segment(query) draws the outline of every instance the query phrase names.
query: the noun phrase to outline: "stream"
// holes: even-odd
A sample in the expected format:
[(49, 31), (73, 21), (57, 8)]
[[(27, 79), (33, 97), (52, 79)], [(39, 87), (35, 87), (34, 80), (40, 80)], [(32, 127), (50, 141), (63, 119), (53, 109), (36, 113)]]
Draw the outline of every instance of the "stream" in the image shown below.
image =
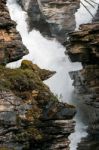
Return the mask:
[[(22, 60), (26, 59), (31, 61), (36, 64), (40, 67), (46, 69), (53, 70), (57, 72), (54, 76), (43, 82), (46, 84), (50, 87), (51, 91), (56, 95), (57, 95), (60, 100), (61, 101), (76, 105), (77, 107), (78, 112), (75, 117), (74, 119), (76, 122), (75, 133), (71, 134), (69, 138), (71, 142), (70, 146), (70, 150), (76, 150), (77, 148), (77, 143), (81, 141), (81, 138), (86, 136), (87, 134), (86, 130), (86, 126), (83, 122), (80, 116), (79, 105), (76, 104), (74, 100), (73, 93), (74, 87), (73, 89), (72, 82), (69, 76), (69, 72), (82, 69), (82, 65), (79, 63), (73, 63), (69, 61), (67, 54), (66, 56), (64, 52), (65, 52), (66, 48), (63, 46), (55, 39), (50, 40), (45, 38), (41, 35), (39, 31), (33, 30), (32, 31), (28, 33), (28, 29), (26, 21), (27, 15), (22, 9), (16, 2), (16, 0), (8, 0), (7, 3), (11, 18), (17, 23), (17, 29), (22, 37), (22, 41), (29, 51), (29, 54), (25, 56), (20, 60), (12, 63), (7, 64), (7, 67), (14, 68), (18, 68), (20, 65)], [(92, 17), (81, 4), (80, 6), (80, 7), (75, 15), (76, 21), (76, 30), (78, 30), (79, 25), (83, 23), (87, 23), (92, 21)], [(93, 15), (95, 15), (97, 10), (98, 6), (94, 4), (95, 8), (93, 8), (85, 2), (83, 3), (89, 8), (90, 8)]]

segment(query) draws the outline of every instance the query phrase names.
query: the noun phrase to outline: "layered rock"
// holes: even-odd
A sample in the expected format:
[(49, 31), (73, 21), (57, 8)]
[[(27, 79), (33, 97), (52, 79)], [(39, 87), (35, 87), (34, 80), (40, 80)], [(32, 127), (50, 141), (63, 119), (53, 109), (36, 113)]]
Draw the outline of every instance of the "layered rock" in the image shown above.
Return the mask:
[[(69, 150), (69, 146), (70, 140), (69, 142), (68, 137), (74, 130), (74, 126), (75, 124), (72, 119), (75, 113), (75, 109), (74, 107), (67, 104), (58, 102), (58, 101), (57, 97), (53, 95), (49, 89), (49, 88), (41, 81), (47, 78), (54, 73), (49, 71), (49, 73), (45, 74), (45, 70), (43, 70), (34, 65), (30, 62), (24, 60), (22, 63), (20, 68), (14, 70), (12, 69), (7, 69), (1, 66), (0, 67), (0, 123), (0, 149), (14, 150), (13, 149), (17, 150), (21, 150), (25, 149), (30, 150), (38, 150), (36, 149), (45, 150), (43, 149), (51, 150), (56, 149), (56, 150), (60, 149), (64, 149)], [(42, 73), (43, 75), (43, 79), (42, 78)]]
[(96, 20), (97, 22), (86, 24), (80, 26), (80, 30), (69, 34), (70, 36), (70, 41), (67, 48), (70, 59), (74, 62), (81, 62), (83, 66), (83, 69), (79, 71), (71, 72), (70, 75), (72, 80), (74, 80), (73, 84), (75, 88), (76, 95), (81, 103), (83, 107), (85, 120), (87, 120), (88, 127), (87, 131), (89, 135), (88, 136), (87, 138), (83, 139), (81, 143), (79, 145), (78, 149), (81, 150), (87, 149), (88, 150), (98, 150), (99, 148), (99, 21), (98, 23), (99, 17), (95, 19), (94, 18), (94, 22)]
[(28, 17), (29, 30), (31, 30), (34, 28), (40, 31), (43, 35), (47, 35), (53, 37), (54, 37), (62, 43), (64, 43), (67, 33), (74, 30), (76, 26), (75, 17), (75, 13), (79, 7), (80, 1), (78, 0), (28, 0), (30, 1), (24, 0), (17, 0), (24, 10), (27, 11)]
[(16, 24), (15, 22), (11, 20), (8, 10), (6, 6), (6, 0), (0, 0), (0, 64), (5, 64), (9, 62), (15, 61), (22, 58), (24, 55), (28, 53), (27, 49), (25, 47), (22, 43), (22, 42), (21, 38), (19, 34), (16, 30)]

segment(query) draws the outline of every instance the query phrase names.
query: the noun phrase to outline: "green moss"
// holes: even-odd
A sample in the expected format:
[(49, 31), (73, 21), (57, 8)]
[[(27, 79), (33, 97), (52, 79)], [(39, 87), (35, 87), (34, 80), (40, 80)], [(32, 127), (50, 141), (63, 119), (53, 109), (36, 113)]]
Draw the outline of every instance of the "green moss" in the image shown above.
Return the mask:
[(14, 136), (14, 140), (20, 143), (22, 143), (30, 140), (31, 139), (35, 139), (33, 140), (39, 141), (43, 139), (43, 135), (41, 131), (39, 131), (36, 127), (32, 126), (33, 127), (29, 127), (20, 133), (18, 133)]
[(22, 143), (29, 140), (30, 138), (30, 137), (26, 131), (21, 132), (23, 133), (19, 133), (14, 136), (14, 140), (20, 143)]
[(0, 150), (13, 150), (15, 149), (4, 147), (0, 147)]
[(15, 90), (13, 89), (20, 91), (32, 90), (35, 89), (35, 86), (37, 82), (41, 82), (38, 76), (36, 76), (36, 75), (32, 70), (28, 69), (19, 69), (21, 68), (17, 69), (13, 70), (14, 69), (7, 69), (3, 67), (0, 67), (0, 87), (1, 91), (3, 89), (10, 89)]
[(7, 148), (2, 147), (1, 149), (0, 147), (0, 150), (10, 150)]
[[(30, 93), (34, 90), (38, 91), (39, 94), (38, 94), (37, 98), (38, 100), (49, 101), (49, 100), (56, 101), (58, 100), (58, 98), (52, 94), (50, 90), (43, 82), (40, 77), (38, 72), (40, 72), (38, 71), (42, 69), (37, 69), (40, 67), (33, 66), (32, 62), (24, 60), (22, 63), (21, 67), (17, 69), (12, 69), (6, 68), (2, 66), (0, 66), (0, 90), (11, 90), (16, 93), (19, 97), (20, 94), (22, 98), (22, 93), (26, 92)], [(34, 67), (35, 69), (32, 68)], [(24, 98), (24, 93), (23, 96)]]
[[(25, 61), (24, 65), (17, 69), (9, 69), (2, 66), (0, 66), (0, 80), (0, 90), (7, 89), (5, 90), (10, 90), (15, 94), (21, 98), (21, 106), (22, 104), (25, 105), (21, 108), (20, 106), (19, 108), (20, 110), (16, 117), (16, 124), (19, 129), (19, 131), (16, 131), (13, 135), (13, 140), (16, 142), (21, 143), (24, 147), (24, 143), (26, 144), (24, 148), (23, 147), (24, 150), (29, 149), (28, 146), (29, 141), (33, 140), (39, 142), (39, 141), (42, 142), (45, 138), (45, 134), (44, 134), (42, 129), (38, 129), (41, 122), (40, 121), (40, 117), (41, 119), (44, 112), (43, 112), (46, 107), (49, 103), (49, 101), (58, 101), (58, 97), (53, 95), (48, 87), (44, 84), (35, 69), (35, 72), (32, 67), (29, 66), (33, 64), (28, 63), (28, 61)], [(22, 109), (26, 111), (23, 111), (25, 117), (20, 116)], [(27, 106), (29, 103), (30, 105), (29, 109), (27, 109)], [(4, 149), (0, 149), (1, 150), (8, 150), (10, 149), (2, 148)], [(36, 97), (35, 95), (34, 97), (36, 91), (37, 93)], [(69, 105), (68, 105), (68, 107), (73, 107)], [(57, 105), (59, 103), (54, 103)], [(25, 110), (24, 107), (25, 106), (26, 106)], [(56, 108), (58, 106), (54, 107)], [(22, 128), (19, 127), (23, 126), (22, 127)]]
[(36, 139), (34, 140), (38, 140), (36, 141), (41, 140), (43, 139), (43, 135), (41, 131), (40, 132), (37, 128), (33, 127), (35, 128), (32, 127), (28, 128), (27, 133), (28, 131), (28, 134), (32, 137)]
[(21, 69), (28, 69), (26, 68), (31, 69), (33, 68), (33, 63), (32, 62), (27, 60), (23, 60), (21, 64)]

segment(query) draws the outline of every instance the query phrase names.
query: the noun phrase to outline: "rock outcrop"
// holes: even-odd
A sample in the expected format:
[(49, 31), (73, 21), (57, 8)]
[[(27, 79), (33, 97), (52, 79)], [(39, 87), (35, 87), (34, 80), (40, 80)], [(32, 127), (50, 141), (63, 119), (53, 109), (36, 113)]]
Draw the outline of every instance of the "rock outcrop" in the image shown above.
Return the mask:
[[(83, 69), (79, 71), (71, 72), (70, 75), (72, 80), (74, 80), (73, 84), (75, 88), (76, 95), (81, 103), (82, 103), (84, 108), (83, 108), (88, 127), (87, 131), (88, 133), (88, 137), (84, 138), (78, 147), (78, 150), (85, 150), (83, 149), (92, 150), (98, 150), (99, 148), (99, 16), (97, 15), (96, 16), (93, 23), (85, 24), (80, 26), (80, 30), (69, 34), (70, 36), (70, 41), (68, 44), (68, 52), (67, 52), (70, 58), (73, 62), (81, 62), (83, 66)], [(99, 12), (96, 13), (98, 14)]]
[(21, 38), (19, 34), (16, 30), (16, 24), (15, 22), (11, 20), (8, 10), (6, 6), (6, 0), (0, 0), (0, 64), (5, 64), (9, 62), (15, 61), (22, 58), (24, 55), (28, 53), (27, 49), (25, 47), (22, 43), (22, 42)]
[(47, 35), (48, 36), (54, 37), (62, 43), (66, 42), (65, 41), (65, 38), (68, 32), (72, 31), (74, 30), (76, 26), (75, 17), (75, 13), (79, 7), (80, 1), (81, 0), (27, 0), (17, 0), (24, 10), (27, 12), (28, 16), (28, 20), (29, 30), (31, 30), (34, 28), (38, 30), (45, 36)]
[[(13, 149), (17, 150), (21, 150), (25, 149), (30, 150), (38, 150), (36, 149), (45, 150), (43, 149), (52, 150), (65, 149), (69, 150), (69, 145), (70, 141), (68, 140), (68, 136), (74, 131), (74, 127), (75, 123), (72, 119), (76, 112), (74, 107), (64, 103), (58, 102), (58, 101), (57, 97), (53, 95), (49, 89), (42, 81), (43, 80), (49, 77), (49, 75), (53, 74), (53, 72), (47, 71), (47, 74), (45, 74), (45, 70), (43, 70), (32, 64), (31, 62), (24, 60), (22, 63), (20, 68), (16, 69), (8, 69), (2, 66), (0, 66), (0, 118), (0, 149), (14, 150)], [(42, 80), (42, 76), (43, 74), (43, 78)]]

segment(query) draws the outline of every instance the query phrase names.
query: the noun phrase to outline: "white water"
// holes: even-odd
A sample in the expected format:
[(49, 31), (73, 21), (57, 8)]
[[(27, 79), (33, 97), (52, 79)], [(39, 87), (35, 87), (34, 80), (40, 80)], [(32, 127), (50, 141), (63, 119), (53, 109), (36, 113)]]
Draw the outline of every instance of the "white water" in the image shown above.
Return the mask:
[[(34, 30), (28, 34), (26, 20), (27, 15), (26, 14), (21, 8), (18, 4), (15, 3), (15, 0), (8, 0), (8, 3), (7, 3), (10, 13), (11, 17), (17, 24), (17, 29), (20, 33), (24, 44), (27, 48), (29, 50), (29, 54), (28, 55), (23, 57), (23, 59), (27, 59), (32, 61), (38, 65), (42, 68), (44, 68), (57, 71), (56, 75), (53, 76), (53, 77), (46, 81), (45, 82), (55, 94), (60, 95), (58, 96), (62, 95), (63, 99), (63, 101), (68, 101), (70, 98), (71, 92), (73, 89), (72, 85), (72, 81), (70, 79), (68, 72), (72, 70), (77, 70), (81, 69), (81, 64), (79, 63), (71, 63), (68, 58), (69, 57), (64, 54), (65, 50), (65, 47), (64, 47), (59, 43), (55, 40), (50, 40), (46, 39), (41, 35), (39, 31)], [(14, 68), (19, 67), (22, 60), (19, 61), (11, 63), (8, 64), (7, 67)]]
[[(64, 54), (65, 49), (62, 45), (55, 40), (49, 40), (44, 38), (39, 32), (40, 31), (33, 30), (32, 32), (28, 33), (26, 21), (25, 22), (27, 15), (15, 1), (16, 0), (8, 0), (7, 5), (9, 9), (12, 20), (14, 20), (17, 24), (17, 30), (19, 31), (22, 38), (22, 40), (24, 44), (27, 48), (29, 50), (29, 54), (28, 55), (23, 57), (23, 59), (27, 59), (32, 61), (32, 62), (37, 64), (42, 68), (53, 70), (57, 71), (57, 73), (51, 78), (44, 82), (50, 87), (50, 88), (53, 92), (59, 96), (62, 95), (61, 99), (62, 101), (70, 103), (71, 102), (73, 89), (72, 82), (70, 79), (68, 72), (70, 71), (77, 70), (81, 69), (82, 67), (80, 63), (71, 63), (68, 58), (69, 57)], [(71, 150), (76, 150), (77, 144), (80, 140), (81, 140), (82, 136), (86, 136), (87, 133), (85, 131), (85, 126), (84, 124), (80, 122), (78, 115), (77, 114), (75, 118), (76, 122), (76, 132), (70, 136), (71, 142), (71, 146), (70, 144)], [(19, 61), (11, 63), (8, 64), (7, 67), (14, 68), (19, 67), (22, 60)], [(79, 16), (79, 12), (80, 14), (82, 12), (81, 7), (78, 12), (76, 14), (77, 27), (78, 27), (80, 23), (84, 23), (86, 22), (82, 19), (83, 20), (82, 22), (78, 20)], [(88, 14), (87, 11), (86, 14)]]

